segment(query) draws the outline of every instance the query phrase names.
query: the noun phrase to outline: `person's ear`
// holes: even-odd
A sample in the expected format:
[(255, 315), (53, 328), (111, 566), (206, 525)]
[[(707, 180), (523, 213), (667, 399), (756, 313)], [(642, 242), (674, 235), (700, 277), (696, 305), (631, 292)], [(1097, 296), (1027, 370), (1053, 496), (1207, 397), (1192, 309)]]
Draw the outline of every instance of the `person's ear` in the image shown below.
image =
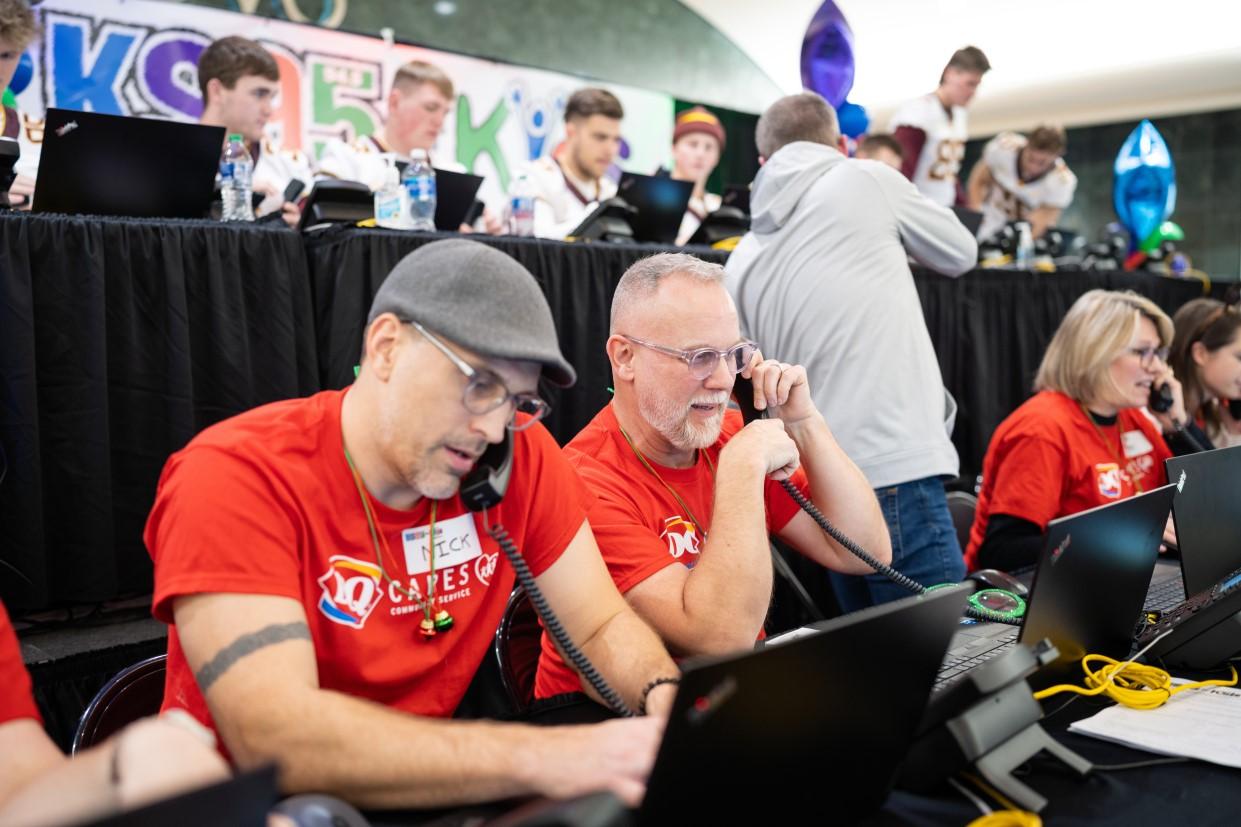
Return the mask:
[(633, 360), (637, 349), (631, 343), (621, 335), (612, 334), (607, 341), (606, 349), (616, 382), (623, 380), (632, 383), (634, 376)]
[(1191, 345), (1190, 352), (1191, 356), (1194, 362), (1197, 366), (1204, 366), (1209, 356), (1209, 352), (1205, 345), (1200, 341), (1196, 341)]
[(204, 108), (212, 102), (218, 101), (220, 95), (225, 88), (222, 82), (217, 78), (212, 78), (207, 81), (205, 89), (206, 96), (203, 102)]
[(403, 324), (393, 313), (383, 313), (374, 320), (367, 329), (364, 340), (365, 367), (381, 381), (386, 381), (391, 377), (402, 342)]

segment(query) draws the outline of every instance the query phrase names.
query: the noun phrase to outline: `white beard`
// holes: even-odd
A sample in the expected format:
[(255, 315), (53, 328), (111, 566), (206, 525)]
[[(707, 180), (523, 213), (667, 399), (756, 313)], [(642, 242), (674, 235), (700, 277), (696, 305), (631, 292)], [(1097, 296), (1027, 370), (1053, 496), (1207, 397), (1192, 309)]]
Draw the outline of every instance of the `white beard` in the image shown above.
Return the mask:
[(639, 389), (637, 395), (639, 413), (654, 429), (679, 450), (700, 450), (713, 444), (719, 439), (725, 408), (721, 407), (718, 413), (706, 422), (696, 425), (690, 421), (690, 406), (694, 403), (723, 403), (728, 397), (698, 399), (685, 406), (680, 406), (657, 394), (649, 394)]

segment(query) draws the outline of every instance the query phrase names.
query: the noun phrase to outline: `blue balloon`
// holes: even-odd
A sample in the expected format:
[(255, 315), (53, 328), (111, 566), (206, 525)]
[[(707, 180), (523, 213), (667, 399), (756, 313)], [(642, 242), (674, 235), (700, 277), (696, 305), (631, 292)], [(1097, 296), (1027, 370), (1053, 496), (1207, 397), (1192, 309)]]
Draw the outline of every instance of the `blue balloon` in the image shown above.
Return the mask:
[(816, 12), (808, 26), (803, 40), (800, 63), (803, 86), (820, 94), (836, 109), (843, 105), (853, 84), (854, 76), (853, 35), (843, 14), (832, 0), (826, 0)]
[(865, 108), (858, 104), (846, 101), (837, 110), (838, 118), (841, 132), (851, 138), (856, 139), (867, 131), (869, 124), (869, 118)]
[(20, 58), (14, 73), (9, 83), (8, 87), (14, 95), (20, 94), (28, 85), (33, 76), (33, 61), (29, 53), (25, 52)]
[(1114, 166), (1114, 208), (1122, 224), (1129, 230), (1131, 251), (1141, 240), (1151, 235), (1174, 211), (1176, 198), (1175, 168), (1167, 144), (1153, 124), (1145, 118), (1128, 136), (1117, 156)]

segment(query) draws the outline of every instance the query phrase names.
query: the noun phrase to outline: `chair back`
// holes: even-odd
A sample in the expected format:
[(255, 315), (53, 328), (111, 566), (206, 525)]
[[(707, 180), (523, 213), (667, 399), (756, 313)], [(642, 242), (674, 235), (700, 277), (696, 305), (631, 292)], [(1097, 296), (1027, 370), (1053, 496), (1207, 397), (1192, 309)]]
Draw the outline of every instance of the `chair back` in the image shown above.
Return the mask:
[(537, 613), (521, 587), (517, 586), (510, 596), (495, 636), (494, 651), (504, 689), (516, 713), (524, 713), (533, 702), (535, 677), (541, 646), (542, 629)]
[(71, 753), (75, 754), (103, 741), (134, 721), (159, 712), (163, 700), (166, 666), (166, 655), (158, 655), (128, 667), (116, 675), (95, 695), (80, 719), (72, 744)]
[(964, 551), (969, 541), (970, 532), (973, 524), (978, 501), (976, 496), (970, 493), (962, 491), (950, 491), (945, 494), (949, 510), (957, 535), (961, 549)]

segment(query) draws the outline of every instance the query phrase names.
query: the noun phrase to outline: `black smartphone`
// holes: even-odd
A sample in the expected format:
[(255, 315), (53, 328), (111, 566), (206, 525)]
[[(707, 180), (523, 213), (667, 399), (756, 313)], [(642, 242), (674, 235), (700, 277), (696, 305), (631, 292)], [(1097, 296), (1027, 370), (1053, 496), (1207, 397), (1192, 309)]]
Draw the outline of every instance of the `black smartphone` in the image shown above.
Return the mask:
[(1171, 408), (1174, 401), (1172, 391), (1167, 383), (1158, 386), (1152, 385), (1147, 407), (1153, 412), (1160, 413), (1167, 413)]
[(282, 195), (283, 203), (295, 203), (297, 199), (301, 194), (305, 188), (305, 183), (299, 179), (292, 179), (286, 187)]
[(1228, 408), (1230, 416), (1235, 420), (1241, 420), (1241, 399), (1232, 399), (1228, 401)]

